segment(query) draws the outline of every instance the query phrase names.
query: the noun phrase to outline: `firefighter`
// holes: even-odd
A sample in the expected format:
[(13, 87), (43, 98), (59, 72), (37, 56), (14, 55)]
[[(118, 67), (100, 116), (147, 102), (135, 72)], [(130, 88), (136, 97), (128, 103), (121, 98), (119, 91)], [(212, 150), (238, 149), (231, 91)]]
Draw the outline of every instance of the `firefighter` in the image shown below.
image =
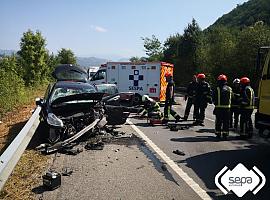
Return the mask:
[(208, 103), (212, 103), (212, 91), (209, 84), (205, 81), (205, 74), (202, 73), (197, 75), (198, 84), (196, 89), (194, 103), (194, 110), (195, 118), (196, 120), (195, 125), (200, 125), (204, 126), (205, 110), (208, 104)]
[[(191, 108), (194, 103), (194, 98), (196, 90), (198, 84), (196, 75), (195, 74), (192, 78), (192, 80), (189, 84), (187, 88), (187, 94), (185, 96), (185, 101), (187, 101), (185, 110), (184, 119), (185, 120), (187, 120), (189, 115), (190, 111)], [(193, 110), (193, 119), (195, 119), (195, 115)]]
[(215, 128), (215, 134), (220, 138), (222, 134), (222, 136), (225, 140), (229, 134), (230, 113), (231, 102), (232, 96), (232, 89), (228, 86), (227, 85), (227, 76), (222, 74), (218, 76), (217, 83), (217, 88), (214, 90), (213, 95), (213, 101), (215, 106), (214, 111), (214, 115), (216, 115)]
[(175, 118), (175, 122), (178, 122), (181, 118), (172, 108), (173, 99), (174, 91), (174, 83), (173, 78), (171, 73), (167, 72), (165, 75), (166, 80), (167, 84), (166, 91), (166, 96), (164, 110), (164, 122), (167, 122), (169, 119), (169, 115), (171, 115)]
[(239, 102), (240, 96), (240, 79), (236, 78), (237, 79), (234, 79), (232, 87), (233, 94), (232, 97), (231, 113), (230, 122), (230, 128), (235, 128), (233, 129), (237, 130), (239, 121), (240, 107), (240, 100)]
[(142, 98), (143, 106), (143, 110), (140, 114), (140, 117), (145, 117), (146, 115), (146, 113), (149, 118), (162, 119), (162, 115), (159, 104), (154, 100), (147, 95), (143, 95)]
[(252, 114), (254, 109), (254, 100), (255, 100), (254, 96), (254, 92), (250, 85), (250, 79), (247, 77), (242, 77), (240, 80), (240, 88), (241, 86), (240, 95), (240, 135), (243, 136), (248, 136), (249, 138), (252, 137), (253, 133), (253, 125), (251, 117)]

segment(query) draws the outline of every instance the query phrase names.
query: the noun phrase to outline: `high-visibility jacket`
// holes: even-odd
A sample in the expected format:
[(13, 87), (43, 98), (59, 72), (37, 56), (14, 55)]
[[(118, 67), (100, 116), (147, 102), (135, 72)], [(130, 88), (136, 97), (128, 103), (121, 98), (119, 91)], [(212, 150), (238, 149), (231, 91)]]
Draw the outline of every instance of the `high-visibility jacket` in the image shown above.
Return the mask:
[(144, 109), (142, 114), (144, 115), (145, 114), (152, 112), (158, 112), (160, 111), (160, 107), (158, 103), (154, 100), (150, 98), (151, 99), (147, 100), (144, 104), (144, 108), (143, 106)]
[(232, 94), (232, 90), (229, 86), (225, 85), (221, 85), (216, 88), (213, 95), (213, 99), (215, 106), (215, 108), (230, 109), (231, 107)]
[(241, 91), (240, 95), (241, 99), (241, 108), (246, 109), (254, 109), (255, 99), (254, 94), (254, 90), (250, 87), (252, 86), (246, 86), (242, 88)]

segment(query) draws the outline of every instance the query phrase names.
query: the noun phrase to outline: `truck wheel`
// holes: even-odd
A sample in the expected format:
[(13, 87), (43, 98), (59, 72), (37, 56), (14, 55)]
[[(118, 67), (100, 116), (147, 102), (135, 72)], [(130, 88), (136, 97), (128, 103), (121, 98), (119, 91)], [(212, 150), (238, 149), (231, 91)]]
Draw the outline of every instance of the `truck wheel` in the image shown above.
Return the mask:
[(268, 129), (260, 128), (259, 131), (259, 136), (263, 138), (270, 138), (270, 129)]

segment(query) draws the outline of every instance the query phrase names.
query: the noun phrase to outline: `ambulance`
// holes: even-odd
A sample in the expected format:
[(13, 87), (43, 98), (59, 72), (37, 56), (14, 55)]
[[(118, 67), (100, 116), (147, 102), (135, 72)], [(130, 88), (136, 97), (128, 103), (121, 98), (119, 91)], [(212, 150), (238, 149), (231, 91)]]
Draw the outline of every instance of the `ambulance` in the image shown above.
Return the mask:
[(169, 71), (172, 75), (174, 68), (173, 64), (168, 63), (164, 62), (117, 62), (107, 62), (106, 64), (102, 65), (94, 76), (89, 80), (93, 84), (102, 84), (107, 83), (112, 84), (116, 84), (118, 88), (119, 92), (134, 92), (143, 95), (147, 94), (152, 98), (159, 101), (165, 101), (165, 95), (167, 83), (165, 78), (165, 74)]

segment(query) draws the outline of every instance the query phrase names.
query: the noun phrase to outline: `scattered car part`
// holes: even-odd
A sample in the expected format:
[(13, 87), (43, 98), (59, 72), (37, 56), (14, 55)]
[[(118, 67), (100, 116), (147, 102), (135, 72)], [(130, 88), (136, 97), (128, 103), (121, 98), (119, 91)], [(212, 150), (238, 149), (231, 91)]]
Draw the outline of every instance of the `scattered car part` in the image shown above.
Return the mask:
[(103, 142), (99, 142), (97, 143), (88, 143), (85, 145), (85, 149), (90, 150), (103, 150), (104, 146), (104, 143)]
[(43, 186), (48, 189), (51, 190), (53, 190), (61, 186), (61, 174), (55, 171), (51, 171), (47, 172), (45, 175), (41, 176), (43, 177)]
[(73, 172), (74, 171), (70, 168), (66, 167), (62, 169), (62, 176), (70, 176)]
[(178, 150), (174, 150), (173, 153), (178, 155), (185, 156), (185, 153), (177, 149)]
[(63, 141), (57, 143), (51, 146), (46, 148), (46, 153), (48, 154), (53, 153), (68, 145), (76, 140), (84, 134), (90, 130), (95, 127), (100, 120), (101, 119), (96, 119), (95, 121), (83, 129), (73, 136)]

